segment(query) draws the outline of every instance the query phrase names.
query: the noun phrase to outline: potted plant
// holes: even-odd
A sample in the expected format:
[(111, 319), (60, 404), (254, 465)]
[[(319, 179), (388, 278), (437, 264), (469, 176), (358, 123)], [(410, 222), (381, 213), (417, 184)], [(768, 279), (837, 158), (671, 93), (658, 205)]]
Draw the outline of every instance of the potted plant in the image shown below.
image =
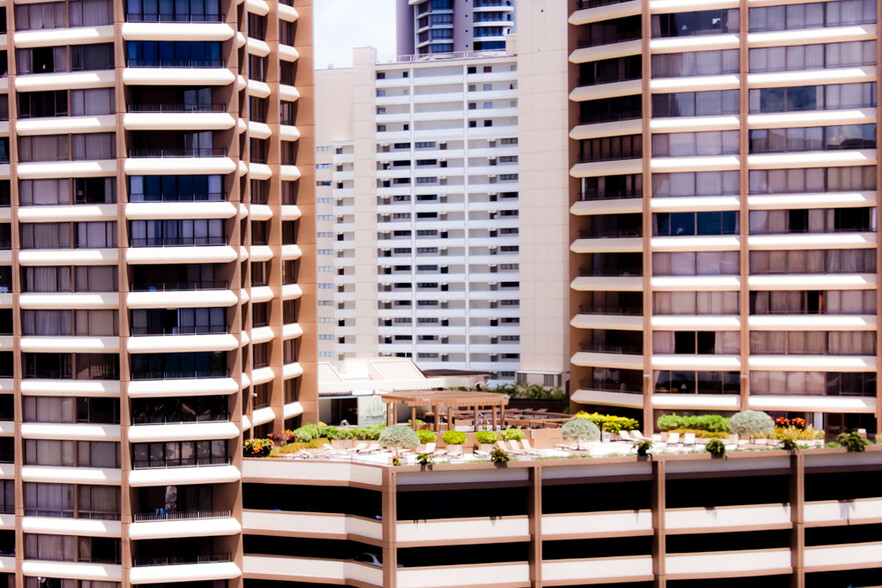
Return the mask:
[(448, 455), (453, 456), (460, 456), (462, 453), (462, 447), (467, 439), (467, 435), (462, 432), (454, 430), (449, 430), (442, 435), (442, 439), (446, 446)]
[(649, 451), (653, 445), (652, 441), (648, 439), (644, 439), (634, 443), (634, 448), (638, 456), (643, 457), (649, 456)]
[(581, 449), (583, 442), (598, 441), (600, 438), (600, 430), (593, 422), (587, 419), (580, 419), (578, 418), (567, 422), (561, 427), (561, 434), (563, 439), (571, 439), (576, 440), (579, 448)]
[(492, 463), (499, 465), (503, 465), (511, 459), (509, 455), (506, 451), (502, 449), (497, 447), (490, 452), (490, 459)]
[(503, 441), (520, 441), (524, 439), (525, 435), (524, 431), (519, 429), (514, 429), (510, 428), (502, 431), (501, 433), (501, 437)]
[(850, 432), (845, 432), (838, 435), (837, 440), (839, 444), (846, 447), (849, 452), (864, 452), (866, 447), (867, 446), (872, 444), (867, 438), (855, 431)]
[(479, 450), (489, 452), (493, 450), (493, 445), (498, 441), (498, 437), (497, 433), (490, 431), (475, 431), (475, 437), (476, 441), (479, 445)]
[(248, 439), (243, 442), (243, 457), (265, 457), (269, 455), (273, 447), (273, 442), (269, 439)]
[(726, 452), (726, 448), (725, 444), (722, 440), (718, 439), (710, 439), (705, 445), (706, 451), (715, 457), (723, 457)]

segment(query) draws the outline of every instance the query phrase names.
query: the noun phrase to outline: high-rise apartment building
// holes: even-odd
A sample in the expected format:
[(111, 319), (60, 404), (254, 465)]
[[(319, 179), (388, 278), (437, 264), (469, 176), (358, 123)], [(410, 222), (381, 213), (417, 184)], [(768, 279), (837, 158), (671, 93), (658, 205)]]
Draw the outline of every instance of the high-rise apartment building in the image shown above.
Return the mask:
[(398, 51), (400, 55), (410, 54), (425, 55), (442, 53), (503, 50), (506, 46), (506, 36), (516, 31), (516, 0), (397, 0), (397, 19)]
[(878, 384), (879, 236), (877, 221), (879, 170), (877, 163), (877, 4), (874, 0), (653, 3), (640, 1), (570, 0), (571, 223), (572, 401), (577, 404), (621, 407), (638, 411), (651, 428), (656, 411), (731, 411), (755, 409), (806, 417), (829, 433), (856, 426), (878, 431), (882, 406)]
[(414, 60), (377, 65), (374, 50), (355, 50), (352, 79), (352, 138), (334, 142), (332, 181), (336, 200), (334, 229), (337, 359), (386, 355), (412, 358), (424, 369), (446, 368), (485, 371), (497, 378), (513, 380), (519, 364), (517, 59), (502, 52), (468, 59)]
[(191, 588), (241, 581), (242, 542), (239, 534), (241, 438), (316, 419), (312, 100), (312, 0), (229, 2), (72, 0), (57, 2), (8, 2), (3, 5), (0, 153), (0, 249), (0, 326), (0, 389), (3, 567), (11, 586), (34, 588), (96, 588), (191, 581)]

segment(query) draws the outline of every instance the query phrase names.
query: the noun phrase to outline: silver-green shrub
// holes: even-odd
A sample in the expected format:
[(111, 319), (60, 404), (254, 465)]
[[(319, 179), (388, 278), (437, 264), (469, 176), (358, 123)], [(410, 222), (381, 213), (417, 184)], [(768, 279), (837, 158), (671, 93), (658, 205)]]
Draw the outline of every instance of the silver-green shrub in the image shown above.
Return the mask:
[(384, 447), (393, 447), (403, 449), (415, 449), (420, 443), (419, 437), (415, 431), (406, 425), (394, 425), (383, 428), (380, 434), (379, 439), (380, 445)]
[(774, 432), (774, 422), (772, 418), (764, 412), (758, 411), (744, 411), (736, 414), (730, 419), (729, 426), (730, 432), (742, 436), (772, 435)]
[(586, 419), (576, 419), (567, 422), (562, 427), (561, 431), (563, 439), (574, 439), (580, 441), (596, 441), (600, 439), (600, 430), (594, 423)]

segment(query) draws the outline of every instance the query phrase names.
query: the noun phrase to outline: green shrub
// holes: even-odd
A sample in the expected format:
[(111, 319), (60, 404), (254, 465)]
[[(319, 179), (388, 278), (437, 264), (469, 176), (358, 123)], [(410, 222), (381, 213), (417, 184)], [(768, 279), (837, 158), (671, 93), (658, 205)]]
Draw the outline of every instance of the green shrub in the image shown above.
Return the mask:
[(726, 448), (725, 444), (722, 440), (716, 439), (712, 439), (706, 443), (705, 448), (707, 452), (715, 456), (723, 456), (726, 452)]
[(573, 439), (581, 441), (596, 441), (600, 439), (600, 429), (591, 421), (587, 419), (580, 419), (578, 418), (567, 422), (562, 426), (561, 430), (562, 438), (567, 439)]
[(866, 447), (867, 446), (872, 444), (867, 438), (859, 434), (855, 431), (852, 432), (842, 433), (837, 436), (837, 440), (839, 444), (846, 447), (849, 452), (864, 452)]
[(774, 421), (770, 416), (761, 411), (750, 411), (740, 412), (731, 417), (729, 424), (730, 431), (735, 434), (754, 437), (762, 435), (770, 436), (774, 434)]
[(490, 454), (490, 458), (491, 462), (499, 464), (506, 463), (511, 459), (508, 453), (504, 450), (500, 448), (495, 448)]
[(639, 428), (639, 422), (634, 419), (613, 415), (603, 415), (596, 412), (590, 414), (584, 411), (580, 411), (575, 416), (579, 419), (586, 419), (592, 422), (602, 430), (607, 431), (614, 434), (618, 434), (621, 430), (633, 430)]
[(510, 441), (512, 440), (517, 441), (521, 441), (525, 435), (523, 430), (517, 429), (513, 429), (509, 428), (502, 431), (501, 436), (504, 441)]
[(383, 428), (379, 436), (379, 443), (384, 447), (390, 447), (402, 449), (415, 449), (420, 443), (419, 437), (415, 431), (406, 425), (393, 425)]
[(837, 448), (841, 447), (841, 445), (835, 441), (830, 441), (825, 444), (824, 447), (829, 448)]
[(490, 431), (475, 431), (475, 437), (476, 441), (480, 444), (492, 444), (497, 442), (499, 437), (498, 437), (497, 433)]
[(374, 425), (376, 426), (360, 427), (351, 430), (352, 438), (358, 440), (366, 440), (375, 441), (379, 439), (380, 433), (385, 426), (386, 425)]
[(253, 438), (243, 441), (243, 457), (265, 457), (269, 455), (273, 448), (273, 442), (269, 439), (258, 439)]
[(431, 431), (421, 429), (416, 431), (418, 437), (421, 444), (432, 443), (436, 442), (436, 434)]
[(346, 440), (354, 438), (351, 430), (347, 429), (342, 429), (332, 426), (328, 426), (323, 429), (321, 436), (331, 440)]
[(634, 443), (634, 447), (636, 450), (638, 456), (648, 456), (653, 443), (651, 440), (645, 439), (644, 440), (638, 441)]
[(463, 445), (466, 441), (467, 437), (466, 433), (454, 430), (450, 430), (445, 432), (442, 436), (443, 442), (447, 445)]
[(551, 400), (561, 400), (566, 398), (565, 392), (559, 387), (546, 388), (537, 384), (516, 383), (518, 384), (508, 384), (485, 389), (486, 392), (505, 394), (514, 399)]
[(729, 433), (729, 419), (718, 415), (695, 415), (691, 416), (672, 414), (666, 414), (659, 417), (657, 421), (657, 427), (659, 431), (671, 431), (679, 429), (690, 429), (701, 430), (711, 432), (718, 432)]
[(326, 427), (316, 424), (306, 424), (294, 431), (297, 440), (301, 442), (308, 443), (313, 440), (324, 437), (324, 430)]

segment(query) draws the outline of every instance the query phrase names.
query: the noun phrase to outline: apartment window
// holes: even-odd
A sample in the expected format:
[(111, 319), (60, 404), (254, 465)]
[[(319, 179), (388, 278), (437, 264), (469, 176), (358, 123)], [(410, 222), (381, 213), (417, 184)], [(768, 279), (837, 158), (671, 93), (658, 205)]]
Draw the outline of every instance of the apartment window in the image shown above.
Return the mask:
[(831, 110), (853, 108), (876, 107), (876, 82), (863, 83), (828, 85), (753, 89), (749, 91), (749, 113), (789, 112), (796, 111)]
[[(126, 47), (127, 67), (220, 67), (224, 65), (221, 55), (221, 42), (205, 41), (126, 41)], [(251, 63), (257, 56), (249, 56)]]
[(837, 232), (875, 231), (875, 208), (844, 208), (842, 209), (798, 209), (759, 211), (750, 211), (750, 234), (818, 233)]
[[(91, 222), (73, 223), (44, 223), (22, 224), (21, 231), (21, 243), (23, 249), (54, 249), (75, 247), (76, 248), (117, 248), (117, 234), (116, 221), (113, 222)], [(71, 237), (75, 238), (73, 243)]]
[(40, 47), (36, 48), (18, 49), (16, 55), (17, 73), (20, 75), (72, 71), (88, 71), (113, 69), (115, 61), (112, 42), (102, 44)]
[(876, 273), (876, 254), (874, 249), (838, 249), (834, 250), (802, 250), (780, 251), (750, 251), (750, 274), (756, 274), (844, 273)]
[[(67, 26), (64, 2), (51, 2), (47, 3), (43, 3), (15, 6), (15, 26), (18, 31), (64, 28)], [(111, 17), (111, 22), (101, 24), (112, 24), (112, 16)], [(112, 9), (110, 13), (112, 15)]]
[(56, 423), (86, 423), (119, 424), (119, 399), (82, 397), (41, 397), (26, 397), (23, 402), (24, 421), (29, 422)]
[(63, 179), (19, 180), (19, 202), (21, 206), (86, 204), (108, 204), (116, 202), (116, 178), (81, 178)]
[(708, 51), (664, 54), (653, 55), (651, 59), (652, 77), (657, 78), (686, 77), (737, 73), (739, 69), (739, 50)]
[(876, 373), (800, 372), (750, 371), (750, 386), (751, 394), (762, 395), (776, 395), (861, 396), (876, 396)]
[(657, 236), (724, 235), (738, 234), (738, 211), (716, 211), (714, 212), (661, 213), (653, 213), (653, 234)]
[(22, 310), (22, 333), (26, 336), (118, 336), (118, 310)]
[(653, 353), (662, 354), (738, 354), (740, 349), (740, 333), (736, 331), (721, 331), (717, 332), (711, 331), (653, 331)]
[(830, 315), (863, 314), (876, 314), (875, 292), (871, 291), (849, 290), (830, 290), (827, 291), (751, 291), (750, 296), (750, 313), (758, 315), (777, 314), (825, 314)]
[(876, 166), (855, 166), (857, 167), (806, 168), (759, 170), (750, 170), (749, 175), (749, 194), (774, 194), (853, 191), (870, 191), (876, 189)]
[(682, 394), (740, 394), (740, 372), (725, 372), (713, 371), (709, 372), (697, 371), (664, 371), (653, 371), (653, 384), (655, 393)]
[(769, 332), (751, 331), (750, 336), (750, 354), (764, 355), (875, 355), (876, 351), (875, 341), (877, 336), (875, 332), (798, 331), (776, 332)]
[(190, 2), (186, 0), (178, 0), (157, 4), (156, 0), (126, 0), (126, 21), (131, 22), (219, 22), (221, 19), (220, 15), (219, 4), (217, 0), (201, 0), (197, 2)]
[(713, 172), (685, 172), (652, 174), (652, 196), (659, 197), (705, 196), (718, 195), (737, 195), (739, 191), (739, 171), (715, 171)]
[(35, 483), (24, 483), (26, 514), (30, 516), (42, 516), (74, 518), (74, 485), (70, 484)]
[(183, 220), (168, 220), (132, 221), (130, 226), (131, 230), (131, 235), (130, 239), (132, 247), (178, 246), (219, 245), (224, 244), (225, 240), (223, 229), (223, 221), (218, 219), (185, 219)]
[(866, 124), (864, 125), (842, 125), (823, 127), (801, 127), (782, 129), (757, 129), (749, 131), (750, 141), (750, 153), (769, 153), (811, 151), (821, 151), (851, 149), (876, 149), (876, 124)]
[(226, 440), (213, 441), (189, 441), (158, 443), (136, 443), (132, 445), (133, 465), (135, 469), (158, 467), (182, 467), (202, 465), (225, 464), (229, 463), (229, 457)]
[(707, 116), (729, 114), (736, 114), (740, 112), (739, 99), (739, 90), (726, 90), (722, 91), (688, 92), (666, 94), (652, 94), (652, 109), (654, 117)]
[(283, 363), (288, 364), (293, 363), (297, 361), (299, 345), (299, 339), (288, 339), (283, 342)]
[(876, 41), (856, 41), (854, 42), (805, 45), (781, 47), (757, 48), (749, 50), (750, 72), (764, 72), (851, 67), (876, 65)]
[(72, 160), (76, 161), (87, 160), (101, 160), (112, 159), (116, 156), (115, 133), (95, 133), (91, 134), (29, 136), (19, 137), (20, 160), (24, 162)]
[(30, 465), (80, 467), (120, 468), (120, 443), (113, 442), (46, 440), (36, 440), (26, 439), (24, 445), (25, 464)]
[(722, 34), (739, 32), (739, 9), (724, 9), (693, 12), (683, 12), (652, 15), (652, 38), (677, 37)]
[(618, 136), (581, 140), (579, 157), (582, 162), (638, 158), (642, 157), (642, 135)]
[(652, 157), (658, 157), (711, 156), (716, 155), (735, 154), (739, 153), (739, 131), (706, 131), (702, 132), (693, 132), (652, 135)]
[(606, 59), (584, 63), (579, 65), (579, 86), (590, 86), (639, 79), (642, 75), (642, 59), (640, 55)]
[(115, 113), (114, 89), (110, 88), (96, 88), (98, 89), (68, 90), (18, 93), (18, 118), (33, 118), (63, 116), (103, 115)]
[(749, 9), (749, 32), (759, 32), (828, 27), (876, 23), (876, 6), (873, 0), (842, 0), (818, 3), (773, 6)]
[(249, 37), (265, 41), (267, 28), (267, 17), (253, 13), (249, 13), (248, 16), (247, 27), (248, 35)]
[(653, 297), (653, 313), (657, 315), (710, 315), (739, 314), (739, 292), (654, 292)]
[(293, 62), (281, 61), (279, 65), (280, 79), (280, 83), (293, 86), (295, 84), (297, 68), (297, 63)]
[(581, 124), (591, 124), (605, 122), (613, 122), (638, 118), (642, 117), (642, 101), (640, 95), (625, 96), (579, 102)]
[(703, 275), (736, 275), (739, 271), (739, 253), (735, 250), (725, 252), (680, 252), (674, 253), (662, 252), (654, 253), (652, 257), (653, 275), (682, 275), (686, 276)]
[(281, 141), (280, 146), (280, 163), (284, 165), (295, 165), (297, 162), (297, 155), (299, 142), (289, 141)]

